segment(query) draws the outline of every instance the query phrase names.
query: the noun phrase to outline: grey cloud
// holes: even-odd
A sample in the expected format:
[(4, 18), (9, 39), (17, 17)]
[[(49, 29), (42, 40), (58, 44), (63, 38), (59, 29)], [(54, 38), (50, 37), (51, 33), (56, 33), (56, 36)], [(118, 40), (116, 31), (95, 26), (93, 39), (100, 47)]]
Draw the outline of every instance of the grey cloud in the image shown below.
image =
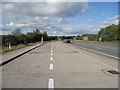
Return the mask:
[[(55, 31), (53, 30), (62, 31), (61, 27), (60, 29), (62, 23), (65, 22), (67, 23), (65, 24), (70, 23), (70, 19), (69, 21), (67, 18), (67, 20), (63, 18), (59, 17), (52, 18), (48, 17), (39, 17), (25, 18), (15, 17), (15, 20), (13, 17), (9, 17), (9, 20), (12, 21), (8, 24), (4, 24), (2, 30), (5, 31), (10, 31), (11, 29), (14, 30), (17, 28), (29, 28), (33, 29), (37, 28), (41, 30), (53, 31), (51, 32)], [(69, 22), (67, 22), (68, 20)]]
[(38, 3), (34, 2), (16, 2), (12, 3), (3, 3), (3, 13), (7, 14), (8, 15), (24, 15), (39, 16), (64, 16), (62, 17), (69, 16), (73, 16), (79, 13), (83, 13), (87, 11), (88, 9), (88, 7), (87, 2), (36, 2)]
[(76, 26), (78, 27), (65, 28), (64, 27), (64, 32), (62, 32), (62, 34), (67, 35), (77, 35), (88, 34), (92, 34), (90, 33), (94, 34), (98, 33), (100, 26)]
[(88, 8), (88, 6), (87, 2), (15, 2), (9, 3), (11, 2), (7, 3), (2, 3), (2, 13), (4, 16), (6, 20), (3, 21), (8, 21), (14, 24), (9, 24), (3, 25), (3, 31), (11, 30), (9, 29), (24, 28), (33, 28), (31, 29), (37, 28), (41, 30), (47, 30), (52, 32), (56, 30), (57, 33), (57, 31), (62, 32), (62, 25), (64, 25), (72, 22), (75, 20), (70, 19), (66, 19), (66, 17), (70, 17), (75, 15), (79, 13), (81, 13), (81, 14), (86, 12)]

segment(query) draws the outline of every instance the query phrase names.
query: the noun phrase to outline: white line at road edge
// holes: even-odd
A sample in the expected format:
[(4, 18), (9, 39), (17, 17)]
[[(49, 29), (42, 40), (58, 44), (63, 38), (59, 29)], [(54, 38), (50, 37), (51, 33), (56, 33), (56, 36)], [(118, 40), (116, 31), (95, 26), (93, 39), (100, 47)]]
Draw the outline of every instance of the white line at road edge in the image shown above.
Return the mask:
[(51, 57), (50, 60), (53, 60), (53, 57)]
[(53, 52), (52, 50), (51, 53)]
[(102, 62), (88, 55), (81, 53), (82, 54), (90, 58), (99, 63), (101, 63), (101, 64), (106, 66), (114, 70), (118, 71), (118, 69), (114, 68), (109, 65)]
[(53, 64), (50, 64), (50, 68), (48, 69), (53, 70)]
[(53, 87), (54, 89), (54, 79), (53, 78), (49, 78), (48, 84), (48, 88), (51, 90), (51, 89), (54, 90)]
[(119, 59), (119, 57), (114, 56), (100, 52), (90, 49), (82, 47), (79, 48), (83, 49), (97, 53), (103, 55), (117, 59)]
[[(114, 70), (118, 71), (118, 69), (114, 68), (109, 65), (102, 62), (88, 55), (81, 53), (82, 54), (92, 59), (97, 62), (101, 63), (101, 64), (106, 66)], [(114, 56), (103, 53), (99, 52), (89, 49), (83, 47), (79, 47), (82, 49), (94, 52), (100, 54), (111, 57), (116, 59), (120, 59), (119, 58)]]

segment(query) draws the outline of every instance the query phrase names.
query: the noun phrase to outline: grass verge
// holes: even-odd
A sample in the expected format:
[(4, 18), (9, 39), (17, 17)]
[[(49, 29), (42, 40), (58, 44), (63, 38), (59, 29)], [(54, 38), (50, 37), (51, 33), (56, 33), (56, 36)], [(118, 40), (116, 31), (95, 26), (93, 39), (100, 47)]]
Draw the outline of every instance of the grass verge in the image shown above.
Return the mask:
[[(40, 44), (42, 42), (36, 42), (32, 43), (28, 43), (28, 45), (22, 44), (20, 44), (16, 46), (11, 46), (11, 49), (10, 49), (7, 47), (0, 45), (0, 53), (2, 53), (14, 50), (22, 48), (29, 46), (35, 45), (36, 44)], [(49, 41), (44, 41), (44, 43), (48, 43), (57, 41), (59, 40), (53, 40)]]
[(11, 49), (9, 49), (9, 48), (4, 46), (0, 46), (0, 53), (6, 52), (18, 49), (23, 48), (29, 46), (30, 46), (41, 43), (42, 42), (37, 42), (33, 43), (28, 43), (28, 45), (22, 44), (17, 45), (15, 46), (11, 46)]

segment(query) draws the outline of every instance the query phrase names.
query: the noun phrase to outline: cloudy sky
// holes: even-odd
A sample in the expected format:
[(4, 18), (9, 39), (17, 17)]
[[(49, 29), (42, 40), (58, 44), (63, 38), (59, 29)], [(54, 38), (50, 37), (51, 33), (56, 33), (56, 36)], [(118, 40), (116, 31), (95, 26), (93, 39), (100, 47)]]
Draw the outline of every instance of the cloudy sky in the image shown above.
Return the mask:
[(2, 2), (2, 6), (1, 4), (2, 10), (2, 24), (2, 31), (0, 31), (0, 34), (8, 34), (15, 30), (15, 29), (19, 28), (21, 29), (23, 33), (31, 32), (32, 30), (37, 28), (38, 29), (42, 32), (45, 31), (47, 31), (49, 35), (78, 35), (94, 33), (92, 34), (99, 33), (97, 32), (101, 29), (99, 28), (103, 28), (112, 24), (118, 24), (118, 3), (116, 2)]

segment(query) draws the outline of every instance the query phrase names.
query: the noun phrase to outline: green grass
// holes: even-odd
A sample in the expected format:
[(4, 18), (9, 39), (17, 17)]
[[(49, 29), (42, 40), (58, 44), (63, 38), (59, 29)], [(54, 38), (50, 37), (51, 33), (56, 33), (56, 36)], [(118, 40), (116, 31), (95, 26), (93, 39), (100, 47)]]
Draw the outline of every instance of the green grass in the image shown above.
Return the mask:
[[(37, 42), (33, 43), (28, 43), (28, 45), (22, 44), (20, 44), (16, 46), (11, 46), (11, 49), (9, 50), (8, 47), (2, 46), (0, 44), (0, 53), (6, 52), (9, 51), (22, 48), (25, 47), (30, 46), (41, 43), (42, 42)], [(44, 43), (48, 43), (57, 41), (59, 40), (54, 40), (50, 41), (44, 41)]]
[(24, 47), (26, 47), (26, 45), (22, 44), (20, 44), (16, 46), (11, 46), (11, 49), (8, 49), (8, 47), (2, 46), (0, 49), (0, 53), (5, 52), (12, 50), (17, 49)]
[(18, 46), (11, 46), (11, 49), (8, 49), (8, 47), (2, 46), (0, 48), (0, 53), (1, 53), (13, 50), (22, 48), (33, 45), (41, 43), (42, 42), (36, 42), (34, 43), (28, 43), (28, 45), (22, 44), (16, 45)]

